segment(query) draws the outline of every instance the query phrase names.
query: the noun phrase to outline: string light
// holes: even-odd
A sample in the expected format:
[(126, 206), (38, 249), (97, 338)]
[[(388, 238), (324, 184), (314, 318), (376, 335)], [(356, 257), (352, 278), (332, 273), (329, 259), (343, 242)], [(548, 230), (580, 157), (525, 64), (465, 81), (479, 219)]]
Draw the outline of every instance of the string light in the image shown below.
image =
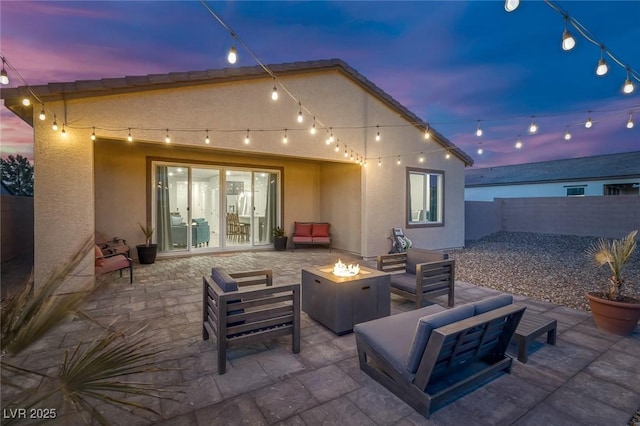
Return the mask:
[(575, 47), (576, 42), (572, 35), (567, 28), (567, 24), (569, 17), (565, 13), (564, 20), (564, 31), (562, 37), (562, 49), (566, 51), (569, 51)]
[(567, 124), (566, 129), (566, 131), (564, 137), (565, 140), (570, 140), (572, 136), (569, 130), (569, 126)]
[(423, 153), (421, 152), (418, 158), (419, 162), (422, 163), (425, 161), (425, 158)]
[(424, 139), (429, 140), (431, 136), (430, 130), (430, 126), (427, 124), (425, 128), (424, 135)]
[(482, 155), (484, 151), (482, 147), (482, 142), (480, 141), (478, 145), (477, 153), (478, 155)]
[(297, 119), (298, 124), (303, 122), (303, 118), (302, 107), (301, 103), (299, 101), (299, 111)]
[(585, 123), (585, 128), (589, 129), (593, 126), (593, 122), (591, 116), (591, 111), (589, 111), (589, 115), (587, 121)]
[(317, 134), (316, 133), (316, 122), (315, 115), (313, 118), (313, 123), (311, 128), (310, 129), (310, 133), (313, 135)]
[(634, 127), (633, 117), (632, 116), (632, 112), (629, 113), (629, 118), (626, 125), (627, 128), (630, 129)]
[(607, 74), (608, 70), (608, 66), (604, 58), (604, 53), (605, 47), (601, 45), (601, 56), (595, 71), (596, 75), (601, 76), (603, 76)]
[(515, 144), (515, 148), (517, 149), (521, 149), (523, 145), (521, 139), (520, 135), (519, 135), (517, 140)]
[(237, 60), (237, 51), (235, 47), (235, 46), (232, 45), (228, 52), (227, 59), (230, 64), (235, 64)]
[(41, 111), (39, 115), (39, 119), (42, 121), (44, 121), (46, 119), (46, 115), (44, 107), (44, 104), (42, 104), (42, 108)]
[(131, 134), (131, 130), (130, 128), (128, 129), (129, 131), (127, 138), (128, 142), (133, 142), (133, 138)]
[(245, 144), (249, 144), (250, 143), (249, 130), (248, 128), (246, 132), (246, 138), (245, 136), (244, 142)]
[(24, 97), (26, 98), (23, 98), (22, 103), (23, 105), (28, 107), (29, 106), (31, 105), (31, 101), (28, 97)]
[(353, 149), (352, 151), (351, 149), (350, 160), (353, 161), (354, 161)]
[(339, 152), (340, 148), (339, 149), (339, 145), (337, 142), (335, 147), (335, 149), (334, 147), (335, 152)]
[(169, 129), (166, 129), (165, 143), (169, 144), (171, 141), (169, 134)]
[(345, 143), (344, 157), (348, 157), (348, 153), (346, 144)]
[(626, 94), (631, 94), (635, 89), (634, 85), (630, 78), (630, 72), (628, 68), (627, 69), (627, 75), (623, 88), (623, 92)]
[(65, 124), (63, 122), (62, 128), (61, 135), (66, 138), (67, 136), (65, 128)]
[(538, 131), (538, 127), (535, 122), (534, 118), (536, 117), (532, 116), (532, 120), (530, 125), (529, 128), (529, 132), (530, 134), (534, 134)]
[(205, 144), (210, 144), (209, 132), (207, 128), (206, 133), (205, 140)]
[(481, 137), (483, 133), (483, 132), (480, 126), (480, 120), (478, 120), (477, 128), (476, 131), (476, 135), (477, 137)]
[(450, 151), (448, 150), (447, 149), (445, 156), (446, 159), (450, 159), (451, 157)]
[(284, 131), (284, 135), (282, 140), (283, 144), (287, 144), (288, 142), (287, 130), (285, 127)]
[(94, 141), (96, 140), (95, 129), (95, 127), (92, 128), (92, 133), (90, 137), (91, 140)]
[(378, 129), (377, 133), (375, 137), (376, 142), (379, 142), (381, 139), (381, 137), (379, 129), (379, 125), (377, 125), (376, 128)]
[(519, 4), (520, 4), (520, 0), (505, 0), (505, 6), (504, 4), (505, 9), (507, 12), (511, 12), (518, 8)]
[(400, 165), (401, 163), (401, 158), (399, 155), (397, 158), (397, 165)]
[(378, 166), (381, 166), (382, 164), (381, 157), (379, 157), (378, 160)]
[(333, 143), (335, 139), (333, 134), (332, 127), (328, 128), (330, 129), (330, 133), (329, 140), (332, 144)]
[(56, 116), (54, 113), (54, 119), (52, 125), (52, 129), (53, 131), (57, 131), (58, 130), (58, 126), (56, 118)]
[(274, 101), (278, 100), (278, 93), (275, 81), (275, 77), (274, 80), (274, 84), (271, 96), (272, 100)]
[(2, 69), (0, 72), (0, 84), (4, 85), (8, 85), (10, 81), (8, 77), (8, 74), (5, 68), (5, 62), (6, 62), (4, 57), (2, 57)]

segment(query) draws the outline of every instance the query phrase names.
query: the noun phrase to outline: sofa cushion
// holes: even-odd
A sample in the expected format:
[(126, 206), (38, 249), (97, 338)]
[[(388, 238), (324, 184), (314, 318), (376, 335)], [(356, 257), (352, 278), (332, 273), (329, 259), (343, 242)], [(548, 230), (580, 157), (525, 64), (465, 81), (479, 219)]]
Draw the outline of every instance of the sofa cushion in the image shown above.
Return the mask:
[(450, 309), (420, 318), (416, 327), (406, 360), (406, 367), (410, 373), (415, 374), (418, 368), (428, 341), (431, 336), (433, 330), (446, 325), (474, 316), (475, 310), (474, 306), (470, 305), (463, 305), (458, 307)]
[(292, 237), (292, 242), (295, 243), (311, 243), (313, 242), (313, 238), (310, 236), (297, 236), (297, 235)]
[(103, 254), (100, 248), (96, 245), (94, 247), (95, 263), (95, 267), (101, 267), (104, 265), (105, 261), (103, 257)]
[(377, 352), (391, 363), (397, 371), (410, 381), (414, 376), (406, 369), (406, 363), (407, 353), (413, 337), (416, 325), (421, 317), (439, 312), (446, 309), (438, 305), (432, 305), (420, 309), (409, 311), (367, 322), (356, 324), (354, 327), (354, 333)]
[(414, 248), (409, 248), (407, 251), (406, 264), (405, 268), (406, 272), (412, 274), (416, 274), (416, 265), (422, 263), (432, 262), (444, 260), (448, 259), (448, 254), (442, 253), (436, 251), (424, 249)]
[(314, 237), (329, 237), (330, 235), (330, 224), (328, 223), (313, 223), (312, 226), (312, 231), (311, 236)]
[(211, 277), (221, 289), (224, 292), (238, 291), (238, 286), (236, 281), (223, 270), (225, 269), (218, 267), (212, 268)]
[(331, 240), (330, 241), (330, 237), (312, 237), (312, 241), (313, 243), (322, 244), (329, 244)]
[(415, 294), (416, 290), (416, 275), (407, 273), (399, 273), (395, 274), (391, 274), (390, 277), (391, 287), (399, 289), (411, 293)]
[(475, 315), (479, 315), (501, 307), (509, 305), (513, 303), (513, 296), (510, 294), (502, 294), (487, 298), (472, 304), (475, 309)]
[(295, 222), (294, 230), (294, 234), (295, 236), (306, 237), (311, 237), (312, 235), (312, 223)]

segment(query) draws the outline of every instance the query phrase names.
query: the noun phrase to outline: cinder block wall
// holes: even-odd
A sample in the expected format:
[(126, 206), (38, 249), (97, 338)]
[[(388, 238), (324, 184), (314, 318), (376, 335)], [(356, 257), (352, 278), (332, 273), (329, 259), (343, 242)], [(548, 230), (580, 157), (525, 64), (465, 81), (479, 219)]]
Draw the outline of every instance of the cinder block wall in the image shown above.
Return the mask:
[(496, 199), (492, 202), (465, 202), (466, 240), (475, 240), (500, 230), (511, 232), (524, 232), (617, 238), (623, 237), (634, 229), (640, 229), (640, 197), (636, 195), (627, 196), (571, 197), (513, 198)]
[(6, 195), (2, 195), (0, 198), (1, 237), (0, 256), (2, 262), (9, 260), (22, 255), (29, 254), (33, 251), (34, 241), (34, 199), (31, 197), (25, 197)]

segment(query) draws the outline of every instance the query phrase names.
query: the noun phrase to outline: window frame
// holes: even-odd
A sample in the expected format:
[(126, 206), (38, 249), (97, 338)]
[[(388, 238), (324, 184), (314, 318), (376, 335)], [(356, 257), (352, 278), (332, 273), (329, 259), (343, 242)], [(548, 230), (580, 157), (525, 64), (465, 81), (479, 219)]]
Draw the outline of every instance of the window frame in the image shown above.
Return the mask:
[[(419, 228), (445, 227), (445, 174), (444, 170), (429, 169), (412, 167), (407, 167), (406, 169), (405, 196), (405, 225), (406, 229)], [(412, 221), (411, 202), (411, 174), (434, 175), (438, 175), (440, 179), (438, 199), (437, 200), (439, 209), (441, 214), (440, 221), (434, 222), (420, 222)]]
[[(565, 196), (568, 197), (582, 197), (586, 196), (586, 189), (587, 185), (568, 185), (564, 187), (565, 189)], [(582, 194), (569, 194), (570, 190), (582, 190)]]

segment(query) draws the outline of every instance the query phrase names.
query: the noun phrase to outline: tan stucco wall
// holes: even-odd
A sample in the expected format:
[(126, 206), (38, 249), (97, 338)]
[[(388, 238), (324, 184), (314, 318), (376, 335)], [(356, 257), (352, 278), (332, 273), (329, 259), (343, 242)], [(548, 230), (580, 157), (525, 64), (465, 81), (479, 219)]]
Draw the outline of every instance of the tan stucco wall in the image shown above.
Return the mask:
[[(297, 124), (298, 103), (285, 96), (274, 103), (269, 96), (274, 83), (270, 78), (77, 99), (47, 104), (56, 113), (60, 124), (66, 116), (68, 139), (61, 144), (60, 133), (51, 132), (49, 120), (43, 125), (36, 119), (36, 196), (36, 271), (47, 271), (80, 241), (80, 235), (92, 233), (95, 219), (99, 230), (107, 235), (126, 238), (134, 244), (143, 240), (136, 223), (145, 221), (146, 195), (143, 190), (146, 168), (143, 151), (173, 152), (167, 157), (208, 158), (206, 149), (215, 149), (242, 156), (232, 161), (245, 162), (244, 154), (251, 152), (248, 162), (255, 163), (256, 158), (274, 165), (285, 165), (285, 195), (284, 223), (290, 234), (294, 220), (325, 220), (332, 223), (336, 247), (370, 256), (388, 251), (390, 229), (405, 224), (405, 167), (410, 166), (445, 171), (445, 226), (405, 230), (416, 246), (435, 248), (461, 247), (464, 243), (464, 165), (456, 156), (446, 161), (442, 146), (432, 141), (425, 141), (421, 132), (360, 86), (336, 70), (280, 77), (286, 86), (316, 116), (318, 125), (331, 125), (340, 141), (340, 153), (324, 143), (327, 134), (321, 131), (313, 137), (308, 131), (313, 118), (307, 116), (303, 125)], [(95, 173), (97, 194), (93, 203), (93, 143), (88, 139), (94, 125), (98, 136)], [(367, 167), (361, 168), (343, 157), (345, 143), (348, 150), (369, 158)], [(359, 202), (336, 203), (342, 188), (359, 196)], [(263, 130), (252, 132), (250, 145), (243, 144), (246, 128)], [(210, 129), (211, 146), (204, 145), (204, 132), (192, 129)], [(374, 141), (377, 124), (388, 126), (381, 129), (382, 141)], [(179, 147), (196, 145), (200, 150), (184, 154)], [(289, 144), (282, 144), (283, 128), (288, 128)], [(129, 127), (135, 140), (132, 145), (125, 142)], [(172, 141), (168, 147), (163, 141), (168, 127)], [(350, 233), (343, 235), (344, 229), (360, 228), (360, 235)], [(100, 140), (113, 146), (102, 154)], [(337, 170), (328, 162), (344, 163), (344, 170)], [(422, 151), (426, 156), (425, 163), (418, 163), (417, 154)], [(402, 166), (395, 165), (395, 157), (401, 154)], [(377, 167), (377, 157), (383, 157), (383, 166)], [(141, 141), (158, 144), (151, 147)], [(318, 160), (304, 163), (304, 158)], [(53, 250), (61, 255), (49, 256)], [(220, 132), (216, 129), (237, 130)]]

